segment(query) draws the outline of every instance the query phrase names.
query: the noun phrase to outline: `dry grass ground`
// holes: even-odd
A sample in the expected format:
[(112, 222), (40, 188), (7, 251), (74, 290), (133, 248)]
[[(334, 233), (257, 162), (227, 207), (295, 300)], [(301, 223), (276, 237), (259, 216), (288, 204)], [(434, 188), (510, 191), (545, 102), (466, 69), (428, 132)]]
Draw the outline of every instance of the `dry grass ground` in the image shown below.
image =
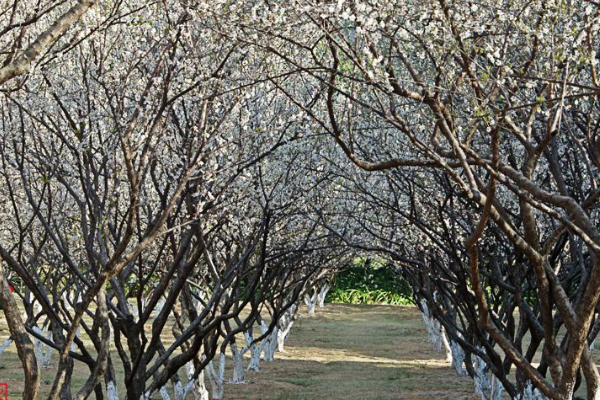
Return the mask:
[[(225, 399), (319, 400), (416, 399), (474, 399), (472, 381), (468, 378), (457, 378), (441, 354), (434, 352), (427, 340), (427, 334), (420, 315), (416, 309), (408, 307), (384, 306), (356, 306), (328, 304), (324, 310), (318, 310), (316, 317), (308, 318), (303, 312), (292, 329), (287, 346), (287, 354), (276, 353), (277, 360), (272, 363), (261, 362), (262, 371), (245, 374), (250, 384), (242, 385), (225, 384)], [(9, 383), (10, 398), (18, 398), (22, 390), (22, 375), (14, 347), (9, 347), (0, 358), (0, 381)], [(87, 377), (88, 371), (85, 366), (76, 365), (77, 374), (74, 378), (74, 389), (79, 388)], [(52, 367), (43, 371), (42, 396), (48, 392), (54, 372)], [(3, 317), (0, 321), (0, 341), (9, 335)], [(51, 362), (55, 368), (56, 352)], [(229, 368), (225, 376), (232, 376)]]
[(289, 340), (286, 344), (287, 354), (276, 353), (277, 360), (272, 363), (261, 363), (261, 372), (246, 374), (251, 383), (247, 385), (226, 385), (226, 399), (269, 399), (280, 400), (327, 399), (331, 400), (404, 399), (474, 399), (472, 381), (468, 378), (457, 378), (441, 353), (434, 352), (427, 340), (427, 333), (420, 314), (415, 308), (391, 306), (357, 306), (328, 304), (324, 310), (318, 310), (315, 317), (309, 318), (302, 315), (292, 329)]

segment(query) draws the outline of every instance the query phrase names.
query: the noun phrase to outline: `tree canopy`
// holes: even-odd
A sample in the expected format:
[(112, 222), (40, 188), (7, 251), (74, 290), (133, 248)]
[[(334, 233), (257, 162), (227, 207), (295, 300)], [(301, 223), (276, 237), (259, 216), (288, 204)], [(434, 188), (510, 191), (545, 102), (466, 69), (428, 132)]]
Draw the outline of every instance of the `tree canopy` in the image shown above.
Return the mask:
[[(207, 368), (213, 369), (212, 359), (245, 332), (251, 339), (256, 323), (266, 328), (247, 343), (247, 349), (277, 329), (286, 330), (300, 298), (317, 292), (331, 275), (356, 257), (381, 257), (410, 284), (415, 302), (437, 325), (476, 381), (488, 372), (512, 398), (571, 399), (582, 384), (590, 400), (600, 398), (600, 375), (589, 347), (600, 331), (600, 238), (598, 209), (600, 162), (600, 86), (598, 81), (600, 5), (595, 1), (533, 0), (340, 1), (179, 0), (168, 2), (133, 0), (12, 1), (0, 6), (0, 214), (0, 300), (27, 377), (25, 399), (38, 397), (39, 376), (32, 338), (59, 350), (59, 366), (49, 398), (102, 398), (116, 378), (125, 380), (128, 399), (146, 398), (170, 382), (176, 384), (185, 367), (192, 382)], [(88, 366), (91, 378), (79, 389), (70, 384), (74, 359)], [(115, 345), (126, 376), (115, 376), (110, 344)], [(16, 285), (25, 316), (8, 288)], [(51, 340), (38, 333), (40, 326), (51, 332)], [(165, 331), (173, 335), (173, 342), (164, 342)], [(81, 329), (90, 342), (79, 339)]]

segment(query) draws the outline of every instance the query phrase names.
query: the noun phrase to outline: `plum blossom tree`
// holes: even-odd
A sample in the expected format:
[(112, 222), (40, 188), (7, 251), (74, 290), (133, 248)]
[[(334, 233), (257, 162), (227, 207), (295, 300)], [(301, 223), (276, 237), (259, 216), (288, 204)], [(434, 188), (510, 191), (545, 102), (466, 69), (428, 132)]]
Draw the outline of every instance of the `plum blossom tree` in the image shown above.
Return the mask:
[[(114, 358), (108, 350), (113, 342), (123, 367), (128, 399), (164, 393), (169, 383), (181, 394), (183, 368), (186, 381), (195, 382), (218, 353), (224, 365), (227, 346), (237, 349), (237, 377), (240, 381), (241, 349), (259, 344), (271, 357), (293, 319), (293, 309), (311, 289), (310, 306), (317, 302), (320, 280), (352, 251), (375, 253), (390, 260), (411, 283), (415, 297), (452, 353), (455, 370), (478, 379), (481, 396), (497, 397), (500, 385), (512, 397), (570, 399), (582, 383), (589, 399), (600, 398), (600, 375), (588, 348), (600, 331), (600, 233), (597, 226), (600, 113), (597, 76), (600, 10), (596, 1), (482, 1), (385, 2), (376, 0), (304, 1), (101, 1), (56, 2), (16, 0), (0, 8), (0, 114), (0, 200), (3, 223), (0, 235), (0, 300), (27, 377), (25, 398), (37, 398), (39, 387), (38, 365), (31, 337), (58, 351), (58, 369), (49, 398), (72, 398), (73, 359), (87, 365), (91, 376), (73, 397), (116, 397)], [(20, 279), (25, 316), (24, 322), (2, 268)], [(51, 335), (37, 331), (46, 325)], [(173, 342), (160, 337), (167, 331)]]
[[(273, 317), (266, 333), (273, 329), (282, 312), (294, 302), (320, 264), (303, 262), (305, 256), (335, 247), (316, 225), (290, 205), (300, 198), (286, 196), (294, 180), (284, 170), (266, 180), (258, 168), (274, 150), (295, 138), (289, 122), (276, 115), (285, 102), (245, 71), (248, 63), (253, 64), (252, 74), (265, 62), (246, 53), (241, 45), (214, 34), (208, 20), (194, 20), (195, 12), (178, 6), (144, 2), (116, 3), (102, 35), (87, 35), (72, 44), (76, 49), (47, 60), (44, 68), (32, 69), (19, 89), (2, 93), (2, 215), (16, 222), (3, 227), (0, 249), (3, 261), (23, 284), (27, 321), (11, 321), (13, 339), (24, 341), (20, 352), (31, 387), (27, 398), (37, 398), (37, 364), (28, 334), (59, 352), (50, 398), (87, 398), (93, 391), (97, 398), (117, 397), (115, 380), (124, 379), (128, 398), (142, 398), (158, 391), (164, 398), (169, 383), (177, 394), (184, 388), (178, 373), (188, 367), (187, 381), (195, 382), (215, 355), (220, 337), (226, 347), (237, 331), (247, 331), (266, 302)], [(89, 378), (81, 388), (72, 388), (73, 360), (82, 361), (90, 370)], [(125, 377), (116, 377), (114, 356), (107, 350), (113, 342)], [(8, 307), (19, 314), (12, 297), (1, 297), (6, 316)], [(42, 323), (50, 327), (52, 339), (35, 329)], [(238, 328), (228, 332), (228, 323), (242, 321)], [(169, 344), (162, 337), (169, 329), (174, 341)], [(249, 307), (250, 315), (240, 320), (241, 312)], [(79, 331), (92, 342), (80, 340)], [(285, 229), (298, 228), (293, 236)]]
[(49, 50), (63, 34), (75, 25), (80, 18), (98, 1), (94, 0), (82, 0), (69, 2), (63, 6), (51, 1), (38, 2), (34, 7), (27, 1), (17, 0), (2, 6), (0, 13), (1, 20), (0, 27), (0, 52), (1, 56), (0, 61), (2, 65), (0, 69), (0, 86), (11, 80), (23, 74), (29, 69), (31, 64), (43, 54)]
[[(443, 175), (470, 217), (455, 233), (463, 247), (457, 267), (469, 280), (478, 318), (469, 329), (485, 338), (487, 352), (499, 349), (508, 357), (494, 369), (502, 377), (514, 365), (523, 377), (511, 395), (524, 391), (527, 379), (549, 399), (571, 399), (578, 384), (578, 374), (583, 372), (588, 398), (598, 398), (599, 376), (588, 349), (590, 336), (594, 336), (599, 292), (597, 212), (597, 129), (598, 123), (597, 38), (600, 15), (596, 2), (482, 2), (443, 1), (395, 3), (371, 1), (312, 2), (301, 6), (268, 5), (256, 13), (259, 24), (238, 21), (255, 47), (269, 52), (283, 64), (282, 78), (272, 77), (291, 104), (303, 108), (318, 130), (327, 133), (351, 162), (365, 171), (432, 170)], [(514, 308), (535, 332), (535, 345), (524, 350), (513, 337), (509, 313), (496, 314), (495, 309), (517, 292)], [(494, 266), (494, 242), (506, 244), (506, 261), (515, 263), (509, 268)], [(500, 277), (518, 271), (515, 284), (501, 288)], [(537, 348), (543, 352), (544, 362), (536, 367), (530, 359)], [(491, 281), (498, 285), (498, 299), (486, 289)], [(535, 312), (528, 312), (534, 295)], [(285, 24), (288, 18), (295, 21), (294, 27)], [(487, 267), (500, 274), (487, 274)], [(427, 283), (416, 281), (421, 290)], [(437, 269), (441, 275), (447, 266)]]
[[(82, 0), (73, 4), (66, 11), (52, 2), (39, 2), (33, 10), (28, 2), (15, 0), (12, 4), (7, 4), (0, 9), (0, 87), (4, 86), (9, 81), (23, 74), (29, 69), (30, 65), (53, 45), (57, 39), (73, 26), (78, 20), (96, 2), (92, 0)], [(24, 398), (36, 398), (39, 387), (39, 381), (36, 362), (32, 354), (32, 344), (28, 337), (16, 326), (23, 324), (18, 314), (16, 305), (13, 301), (9, 291), (2, 295), (4, 301), (7, 305), (4, 310), (11, 332), (17, 340), (15, 342), (22, 361), (26, 380)], [(8, 284), (0, 285), (0, 290), (8, 289)]]

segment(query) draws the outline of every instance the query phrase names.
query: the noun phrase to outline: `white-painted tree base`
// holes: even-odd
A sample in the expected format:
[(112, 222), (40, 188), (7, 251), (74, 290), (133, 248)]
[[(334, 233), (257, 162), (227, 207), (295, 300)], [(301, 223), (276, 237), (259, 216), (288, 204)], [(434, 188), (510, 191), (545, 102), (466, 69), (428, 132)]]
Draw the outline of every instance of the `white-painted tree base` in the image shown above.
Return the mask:
[(280, 352), (285, 352), (285, 343), (287, 339), (292, 327), (294, 323), (294, 318), (297, 308), (298, 307), (294, 304), (283, 314), (278, 323), (277, 342), (277, 350)]
[(479, 357), (473, 354), (473, 367), (476, 375), (473, 377), (476, 395), (480, 396), (482, 400), (501, 400), (504, 389), (503, 386), (496, 376), (488, 372), (485, 362)]
[(112, 380), (107, 383), (106, 387), (107, 399), (110, 400), (119, 400), (118, 392), (117, 387), (114, 381), (113, 382)]
[(312, 295), (306, 294), (305, 294), (304, 298), (304, 302), (307, 307), (307, 312), (309, 317), (311, 317), (315, 315), (315, 309), (317, 302), (317, 295), (316, 290)]
[(260, 360), (261, 354), (263, 350), (262, 342), (260, 343), (253, 343), (253, 338), (249, 332), (245, 332), (244, 335), (246, 342), (247, 347), (249, 347), (250, 351), (250, 358), (249, 363), (247, 367), (247, 371), (260, 371)]
[(167, 390), (165, 386), (164, 386), (160, 388), (159, 392), (163, 400), (171, 400)]
[[(263, 352), (263, 360), (267, 362), (271, 362), (275, 360), (275, 353), (278, 347), (277, 339), (278, 335), (278, 327), (276, 326), (271, 333), (264, 339), (262, 344)], [(262, 320), (260, 328), (264, 335), (268, 330), (268, 326)]]
[(244, 384), (249, 383), (245, 380), (244, 371), (245, 373), (244, 365), (244, 361), (243, 357), (248, 349), (247, 345), (240, 350), (235, 342), (231, 342), (230, 345), (230, 349), (232, 353), (233, 363), (233, 376), (229, 383), (236, 384)]
[(0, 346), (0, 357), (4, 351), (12, 342), (12, 338), (9, 337), (9, 338), (4, 341)]
[(326, 283), (321, 286), (317, 295), (317, 306), (321, 309), (325, 307), (325, 300), (326, 296), (330, 289), (330, 286)]
[(452, 367), (455, 371), (458, 376), (467, 376), (468, 372), (464, 366), (465, 354), (463, 349), (455, 342), (451, 340), (450, 344), (451, 352), (451, 359)]
[[(50, 362), (54, 349), (46, 344), (36, 337), (34, 340), (34, 352), (37, 359), (42, 368), (50, 368)], [(46, 330), (44, 331), (35, 325), (32, 330), (42, 337), (44, 337), (50, 341), (52, 341), (52, 332)]]
[(444, 348), (446, 355), (446, 361), (453, 362), (452, 349), (444, 331), (444, 329), (440, 322), (435, 319), (430, 313), (426, 301), (421, 300), (422, 316), (428, 331), (428, 339), (433, 345), (434, 351), (440, 351)]
[(194, 400), (209, 400), (209, 393), (206, 387), (204, 377), (204, 370), (200, 371), (197, 378), (193, 380), (195, 371), (193, 363), (191, 361), (186, 364), (186, 373), (188, 380), (187, 384), (184, 391), (184, 398), (190, 390), (193, 396), (194, 396)]
[(158, 301), (155, 307), (154, 314), (154, 318), (157, 318), (162, 311), (166, 302), (165, 298), (163, 297), (161, 297)]
[(209, 379), (211, 387), (211, 399), (222, 399), (224, 394), (224, 388), (223, 384), (224, 382), (225, 368), (226, 358), (225, 353), (221, 353), (219, 358), (218, 373), (214, 366), (214, 360), (211, 360), (208, 365), (208, 371)]
[(518, 399), (519, 400), (547, 400), (547, 397), (542, 394), (538, 389), (533, 386), (531, 382), (528, 382), (527, 386), (526, 386), (524, 391)]

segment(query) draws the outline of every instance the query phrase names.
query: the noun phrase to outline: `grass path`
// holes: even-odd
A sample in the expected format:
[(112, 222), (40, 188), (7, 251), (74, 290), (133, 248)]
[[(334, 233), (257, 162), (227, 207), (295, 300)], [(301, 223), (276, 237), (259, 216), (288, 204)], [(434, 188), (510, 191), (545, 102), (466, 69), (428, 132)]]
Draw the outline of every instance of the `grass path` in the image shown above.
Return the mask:
[[(358, 306), (327, 304), (324, 310), (317, 310), (317, 316), (310, 318), (306, 317), (304, 308), (291, 331), (286, 353), (276, 353), (276, 361), (271, 363), (261, 362), (262, 371), (245, 373), (249, 384), (241, 385), (225, 384), (225, 400), (258, 399), (273, 400), (327, 400), (446, 399), (459, 400), (474, 399), (473, 384), (469, 378), (458, 378), (445, 360), (443, 354), (435, 352), (427, 341), (427, 332), (417, 308), (389, 306)], [(10, 398), (20, 398), (23, 388), (23, 375), (14, 346), (10, 346), (0, 357), (0, 381), (9, 383)], [(49, 390), (55, 373), (56, 352), (49, 369), (42, 370), (41, 398), (45, 398)], [(77, 361), (72, 382), (74, 391), (80, 388), (89, 374), (88, 368)], [(0, 341), (9, 335), (4, 319), (0, 317)], [(226, 380), (232, 376), (231, 359), (227, 360)], [(121, 365), (116, 364), (117, 373), (121, 378), (123, 373)], [(119, 394), (124, 395), (122, 379), (119, 383)]]
[(225, 385), (225, 399), (321, 400), (414, 399), (475, 399), (472, 381), (468, 378), (458, 378), (444, 359), (443, 354), (435, 352), (427, 341), (427, 333), (419, 312), (414, 308), (387, 306), (356, 306), (327, 304), (325, 310), (317, 310), (317, 315), (311, 319), (302, 314), (293, 327), (287, 345), (287, 354), (276, 353), (277, 360), (272, 363), (261, 363), (261, 372), (246, 374), (251, 384), (243, 385)]

